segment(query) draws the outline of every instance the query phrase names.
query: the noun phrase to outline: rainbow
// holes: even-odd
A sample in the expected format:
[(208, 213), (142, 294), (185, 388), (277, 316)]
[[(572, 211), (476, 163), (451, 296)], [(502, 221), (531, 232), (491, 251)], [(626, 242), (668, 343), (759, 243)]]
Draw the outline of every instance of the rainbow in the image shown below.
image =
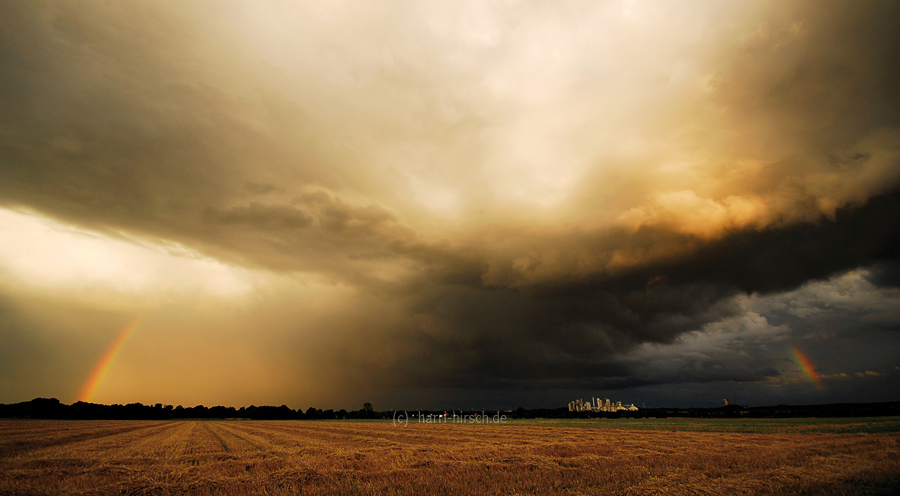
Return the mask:
[(130, 336), (138, 325), (141, 319), (140, 315), (132, 321), (121, 330), (116, 338), (103, 355), (100, 360), (94, 368), (78, 397), (79, 401), (89, 402), (98, 387), (103, 380), (106, 374)]
[(821, 376), (815, 369), (808, 357), (800, 350), (796, 347), (792, 345), (791, 349), (795, 361), (807, 377), (815, 384), (818, 389), (824, 389)]

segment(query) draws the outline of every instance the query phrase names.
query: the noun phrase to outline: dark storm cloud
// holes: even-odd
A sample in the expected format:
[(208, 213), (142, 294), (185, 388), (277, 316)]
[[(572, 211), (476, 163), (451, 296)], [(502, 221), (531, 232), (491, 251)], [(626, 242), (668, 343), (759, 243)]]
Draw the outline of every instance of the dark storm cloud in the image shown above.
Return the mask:
[[(404, 384), (456, 387), (470, 386), (529, 390), (550, 387), (616, 389), (669, 382), (678, 383), (721, 381), (754, 382), (778, 375), (778, 368), (766, 357), (765, 346), (777, 343), (771, 329), (785, 323), (776, 312), (768, 311), (775, 323), (741, 316), (746, 312), (733, 298), (748, 294), (775, 294), (793, 290), (812, 281), (824, 281), (846, 271), (875, 264), (894, 263), (900, 258), (900, 194), (892, 193), (873, 198), (866, 205), (839, 209), (834, 218), (760, 231), (736, 233), (671, 260), (632, 267), (622, 273), (586, 275), (584, 281), (563, 280), (513, 289), (476, 285), (438, 286), (412, 298), (409, 326), (396, 336), (410, 352), (383, 373)], [(898, 320), (876, 326), (872, 310), (859, 310), (868, 316), (862, 329), (851, 305), (829, 316), (830, 325), (861, 337), (883, 325), (896, 331)], [(689, 347), (673, 344), (687, 334), (710, 326), (719, 328), (717, 351), (701, 359), (685, 360), (691, 353), (704, 354), (699, 337)], [(641, 360), (622, 359), (638, 347), (650, 344), (662, 347), (658, 353)], [(799, 332), (815, 324), (791, 320), (791, 327)], [(781, 330), (781, 344), (791, 334)]]
[[(410, 363), (429, 365), (424, 373), (413, 376), (424, 380), (446, 367), (446, 376), (459, 380), (466, 372), (472, 377), (522, 380), (599, 377), (612, 373), (607, 360), (642, 343), (669, 343), (684, 333), (736, 314), (739, 310), (728, 300), (738, 294), (786, 292), (812, 280), (824, 280), (842, 272), (869, 265), (896, 263), (900, 256), (900, 195), (894, 192), (873, 198), (864, 205), (839, 209), (833, 218), (766, 230), (736, 233), (665, 262), (640, 265), (616, 274), (583, 274), (584, 281), (563, 279), (515, 289), (475, 287), (443, 288), (419, 300), (413, 311), (419, 316), (419, 327), (411, 331), (410, 339), (420, 342), (424, 356)], [(773, 370), (765, 366), (744, 378), (760, 380)]]
[(838, 272), (879, 263), (894, 263), (900, 256), (900, 194), (895, 191), (869, 199), (864, 206), (850, 206), (838, 209), (833, 218), (759, 231), (749, 231), (734, 234), (693, 252), (687, 256), (659, 265), (655, 270), (667, 277), (671, 284), (679, 285), (699, 280), (719, 285), (730, 286), (745, 293), (782, 291), (792, 289), (809, 280), (825, 279)]
[[(794, 309), (814, 297), (797, 289), (863, 267), (875, 286), (897, 286), (900, 160), (900, 5), (884, 2), (736, 3), (726, 8), (697, 2), (697, 15), (669, 5), (601, 3), (594, 12), (571, 6), (550, 12), (537, 2), (490, 8), (468, 3), (459, 19), (428, 3), (349, 8), (166, 2), (63, 2), (0, 3), (0, 205), (35, 212), (85, 229), (180, 244), (208, 258), (277, 276), (332, 285), (315, 323), (301, 324), (286, 302), (261, 338), (282, 353), (298, 349), (309, 363), (295, 370), (321, 369), (323, 389), (430, 388), (495, 392), (627, 388), (682, 383), (765, 381), (787, 372), (769, 345), (794, 339), (805, 327), (789, 313), (749, 308), (741, 300), (795, 291)], [(829, 316), (836, 329), (859, 331), (853, 307)], [(864, 312), (873, 328), (894, 330), (893, 316)]]
[(875, 265), (871, 269), (869, 277), (870, 282), (876, 285), (885, 287), (887, 286), (900, 287), (900, 262), (896, 261), (886, 261)]

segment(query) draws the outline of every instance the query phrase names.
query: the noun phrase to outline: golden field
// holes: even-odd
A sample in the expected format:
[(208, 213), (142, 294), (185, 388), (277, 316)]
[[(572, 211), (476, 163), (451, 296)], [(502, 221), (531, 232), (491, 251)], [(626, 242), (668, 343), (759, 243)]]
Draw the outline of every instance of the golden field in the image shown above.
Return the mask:
[(757, 421), (626, 420), (512, 421), (500, 425), (424, 424), (393, 425), (390, 421), (89, 421), (0, 420), (0, 495), (82, 494), (89, 495), (153, 494), (231, 495), (284, 494), (567, 494), (895, 494), (900, 486), (900, 419), (871, 419), (860, 427), (852, 423)]

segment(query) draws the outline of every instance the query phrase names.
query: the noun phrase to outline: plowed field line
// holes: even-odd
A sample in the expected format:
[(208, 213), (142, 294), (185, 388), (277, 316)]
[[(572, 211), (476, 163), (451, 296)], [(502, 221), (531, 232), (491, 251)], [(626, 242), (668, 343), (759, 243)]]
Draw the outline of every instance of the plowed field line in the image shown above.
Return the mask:
[[(49, 433), (57, 435), (64, 433), (85, 432), (93, 431), (97, 429), (98, 421), (46, 421), (48, 424), (38, 424), (36, 422), (24, 421), (26, 425), (17, 429), (11, 428), (1, 431), (0, 435), (4, 438), (15, 436), (22, 440), (32, 438), (37, 438), (44, 437)], [(36, 429), (30, 427), (31, 424), (37, 424)]]
[(221, 436), (210, 427), (210, 424), (204, 424), (205, 429), (213, 436), (215, 437), (222, 447), (225, 452), (229, 454), (230, 450), (228, 446)]
[(159, 426), (161, 424), (142, 424), (110, 429), (98, 432), (94, 430), (86, 433), (81, 433), (52, 439), (15, 441), (9, 445), (0, 447), (0, 457), (5, 457), (12, 456), (31, 451), (44, 448), (74, 443), (87, 440), (100, 439), (125, 433), (148, 429)]
[[(400, 443), (407, 444), (430, 444), (438, 440), (447, 442), (447, 436), (438, 434), (421, 435), (417, 432), (413, 435), (399, 432), (395, 434), (353, 431), (353, 425), (348, 425), (348, 428), (329, 428), (317, 422), (306, 425), (293, 424), (289, 425), (265, 424), (253, 426), (254, 430), (268, 432), (272, 434), (278, 433), (289, 434), (295, 438), (315, 439), (328, 442), (334, 442), (339, 441), (343, 442), (350, 441), (369, 442), (377, 440), (385, 441), (391, 444)], [(478, 441), (475, 437), (471, 441)]]
[(264, 448), (258, 441), (254, 441), (248, 438), (248, 434), (230, 426), (226, 426), (222, 423), (216, 423), (215, 427), (221, 430), (231, 436), (251, 446), (260, 452), (272, 452), (272, 450)]

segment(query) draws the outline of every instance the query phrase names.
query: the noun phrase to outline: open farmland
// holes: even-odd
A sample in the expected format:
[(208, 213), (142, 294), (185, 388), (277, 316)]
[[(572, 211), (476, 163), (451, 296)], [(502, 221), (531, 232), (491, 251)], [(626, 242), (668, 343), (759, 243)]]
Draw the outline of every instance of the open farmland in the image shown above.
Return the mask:
[(403, 427), (387, 422), (295, 421), (0, 421), (0, 494), (364, 494), (895, 494), (900, 483), (900, 436), (897, 418), (848, 421), (753, 421), (751, 432), (740, 429), (740, 422), (642, 420), (638, 421), (510, 421), (503, 425), (419, 424), (414, 421)]

